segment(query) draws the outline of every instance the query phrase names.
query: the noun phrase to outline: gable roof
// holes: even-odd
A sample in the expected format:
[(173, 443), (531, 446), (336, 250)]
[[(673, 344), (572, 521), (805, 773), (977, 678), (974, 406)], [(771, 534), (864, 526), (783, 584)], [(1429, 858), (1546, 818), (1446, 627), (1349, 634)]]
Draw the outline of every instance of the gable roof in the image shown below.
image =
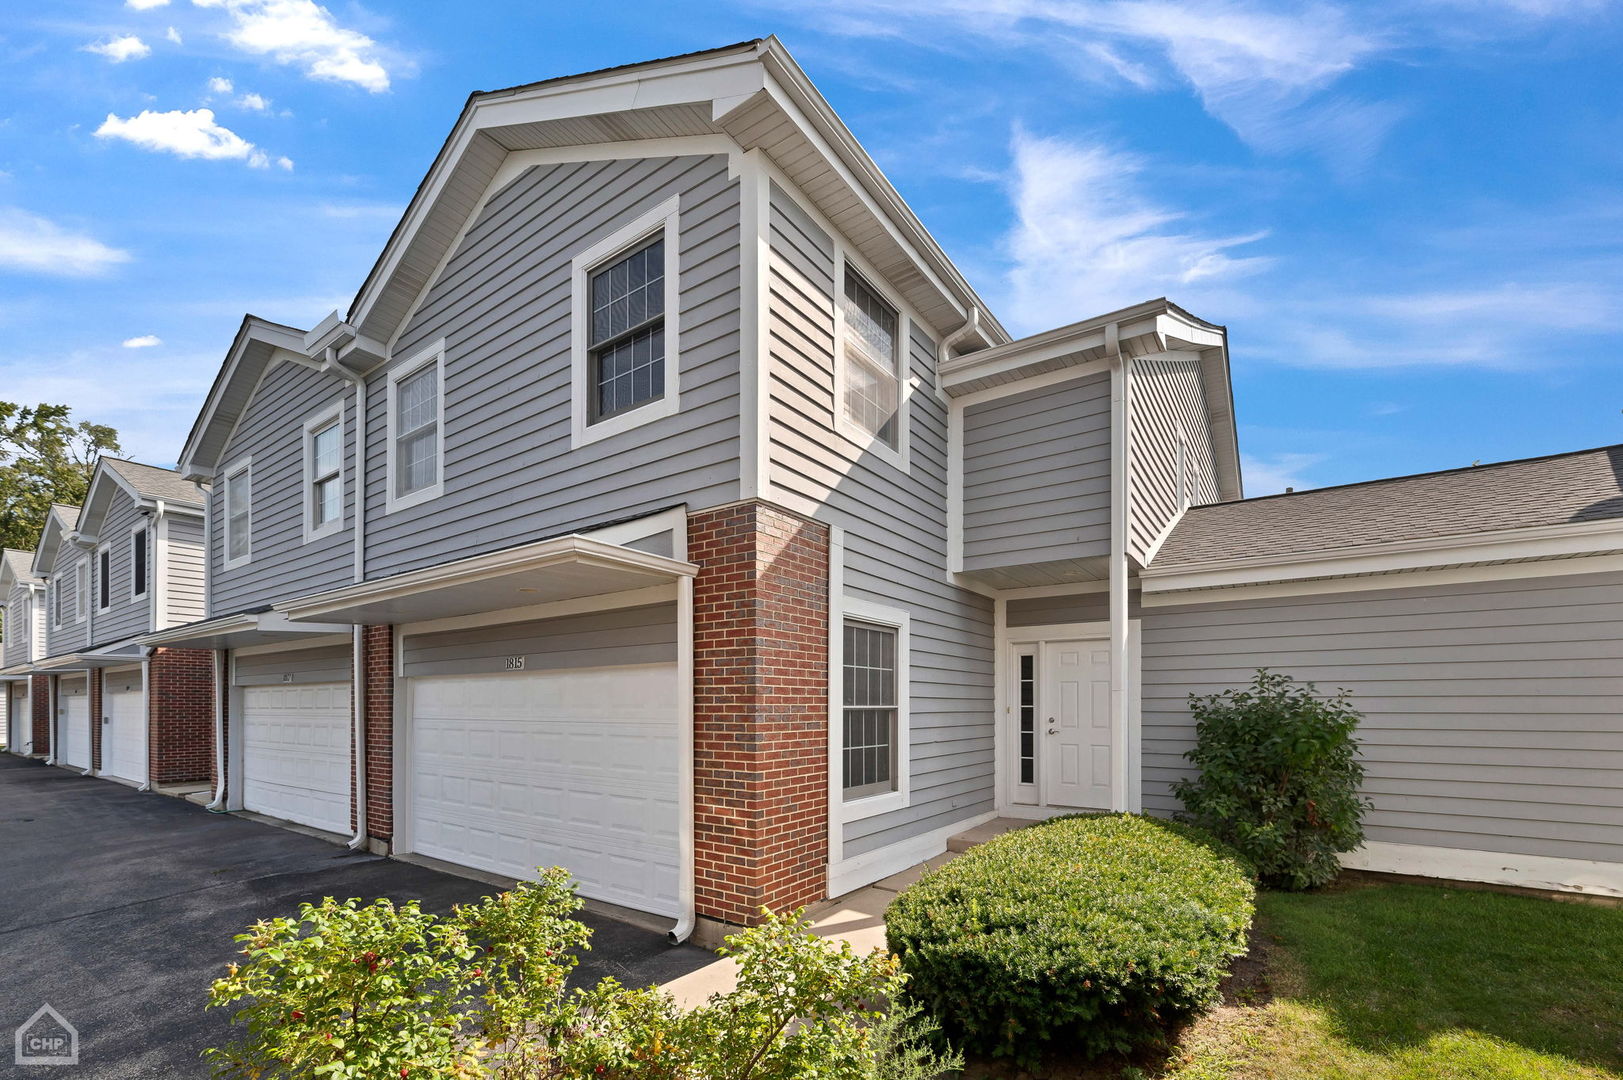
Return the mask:
[(41, 580), (32, 570), (33, 552), (7, 548), (0, 551), (0, 600), (7, 594), (12, 583), (38, 584)]
[(1407, 541), (1438, 540), (1527, 528), (1572, 525), (1623, 519), (1623, 444), (1565, 453), (1193, 507), (1186, 512), (1153, 559), (1155, 571), (1240, 560), (1265, 560), (1335, 553), (1356, 553), (1359, 549)]
[(53, 502), (50, 507), (41, 531), (41, 535), (31, 561), (31, 568), (34, 574), (42, 578), (49, 576), (62, 541), (76, 530), (81, 508)]
[(304, 331), (251, 315), (245, 315), (181, 452), (177, 473), (182, 480), (210, 479), (222, 463), (220, 459), (255, 390), (269, 366), (278, 358), (305, 358)]
[(77, 524), (78, 531), (88, 537), (99, 537), (103, 524), (115, 498), (122, 496), (141, 506), (163, 502), (167, 510), (199, 516), (205, 508), (195, 485), (183, 479), (176, 470), (163, 469), (131, 461), (103, 456), (99, 459), (87, 491)]

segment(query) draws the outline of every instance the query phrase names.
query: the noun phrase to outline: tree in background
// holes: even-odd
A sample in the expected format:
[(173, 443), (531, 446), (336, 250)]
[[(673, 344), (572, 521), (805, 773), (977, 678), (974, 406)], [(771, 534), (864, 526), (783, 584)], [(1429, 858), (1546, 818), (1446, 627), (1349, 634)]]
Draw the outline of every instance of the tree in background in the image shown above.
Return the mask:
[(40, 404), (32, 407), (10, 402), (0, 402), (0, 546), (30, 551), (35, 545), (52, 502), (78, 506), (85, 496), (98, 457), (121, 450), (116, 430), (110, 426), (71, 420), (69, 406)]

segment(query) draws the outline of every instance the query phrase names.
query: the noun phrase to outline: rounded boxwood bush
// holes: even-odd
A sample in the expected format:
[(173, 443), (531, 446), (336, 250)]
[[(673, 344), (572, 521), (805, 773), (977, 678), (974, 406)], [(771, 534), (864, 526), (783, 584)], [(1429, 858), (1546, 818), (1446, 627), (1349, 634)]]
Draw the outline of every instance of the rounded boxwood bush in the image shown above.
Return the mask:
[(1035, 1062), (1047, 1044), (1061, 1040), (1090, 1056), (1159, 1041), (1170, 1024), (1214, 1003), (1229, 960), (1245, 954), (1255, 895), (1248, 868), (1234, 852), (1192, 827), (1133, 815), (1091, 815), (1063, 818), (1005, 833), (932, 872), (897, 897), (886, 913), (888, 942), (909, 977), (908, 990), (936, 1015), (946, 1035), (969, 1051)]

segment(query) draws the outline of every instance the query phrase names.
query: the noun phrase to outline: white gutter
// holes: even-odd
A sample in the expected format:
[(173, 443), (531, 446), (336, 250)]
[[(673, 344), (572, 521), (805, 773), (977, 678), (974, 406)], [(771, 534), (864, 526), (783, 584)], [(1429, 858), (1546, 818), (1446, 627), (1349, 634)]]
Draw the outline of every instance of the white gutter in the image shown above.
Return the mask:
[(1120, 325), (1113, 321), (1104, 327), (1104, 345), (1111, 367), (1111, 450), (1109, 583), (1110, 691), (1112, 726), (1118, 734), (1113, 766), (1114, 810), (1127, 810), (1132, 805), (1126, 768), (1131, 751), (1128, 745), (1130, 704), (1126, 690), (1129, 668), (1127, 547), (1128, 525), (1128, 456), (1131, 448), (1127, 430), (1132, 389), (1127, 365), (1120, 351)]
[(228, 674), (224, 650), (211, 650), (213, 661), (213, 685), (212, 710), (216, 771), (217, 775), (214, 797), (205, 809), (215, 812), (224, 812), (227, 790), (227, 769), (224, 722), (222, 703), (226, 679)]

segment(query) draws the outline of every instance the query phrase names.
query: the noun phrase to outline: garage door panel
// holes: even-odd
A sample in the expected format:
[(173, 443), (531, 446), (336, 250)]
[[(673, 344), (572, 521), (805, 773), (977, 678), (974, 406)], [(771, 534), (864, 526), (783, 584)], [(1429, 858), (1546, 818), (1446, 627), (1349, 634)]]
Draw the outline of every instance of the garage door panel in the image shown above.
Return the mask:
[(243, 802), (245, 809), (336, 832), (348, 831), (350, 815), (350, 689), (348, 684), (252, 686), (243, 690), (244, 721)]
[(144, 782), (146, 777), (146, 749), (144, 712), (145, 694), (140, 689), (104, 693), (103, 702), (108, 721), (103, 730), (103, 773), (136, 783)]
[(635, 667), (413, 679), (412, 684), (412, 778), (415, 848), (423, 854), (520, 878), (531, 877), (538, 866), (564, 865), (576, 876), (583, 895), (674, 917), (678, 890), (676, 677), (674, 665), (662, 664)]
[(82, 692), (70, 697), (64, 692), (59, 696), (65, 714), (60, 719), (59, 727), (62, 743), (60, 762), (65, 765), (81, 769), (89, 769), (91, 762), (91, 746), (89, 700), (88, 695)]

